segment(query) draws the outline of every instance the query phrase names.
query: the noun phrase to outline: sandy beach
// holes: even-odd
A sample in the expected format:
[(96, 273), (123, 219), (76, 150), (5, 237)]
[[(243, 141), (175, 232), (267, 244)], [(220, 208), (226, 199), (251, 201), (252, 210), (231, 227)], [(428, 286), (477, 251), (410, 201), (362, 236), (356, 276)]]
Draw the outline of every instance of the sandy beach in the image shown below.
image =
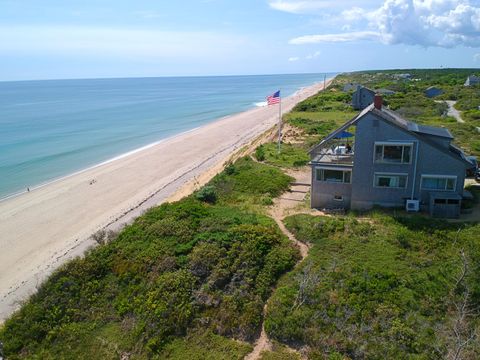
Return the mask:
[[(38, 188), (0, 203), (0, 322), (10, 315), (38, 286), (52, 271), (69, 259), (82, 255), (84, 251), (95, 244), (89, 237), (100, 229), (119, 229), (149, 208), (167, 200), (178, 199), (209, 179), (220, 170), (230, 156), (276, 124), (278, 120), (278, 106), (257, 108), (222, 119), (186, 133), (181, 134), (142, 150)], [(324, 84), (317, 84), (300, 91), (282, 101), (283, 112), (287, 112), (297, 103), (321, 90)]]

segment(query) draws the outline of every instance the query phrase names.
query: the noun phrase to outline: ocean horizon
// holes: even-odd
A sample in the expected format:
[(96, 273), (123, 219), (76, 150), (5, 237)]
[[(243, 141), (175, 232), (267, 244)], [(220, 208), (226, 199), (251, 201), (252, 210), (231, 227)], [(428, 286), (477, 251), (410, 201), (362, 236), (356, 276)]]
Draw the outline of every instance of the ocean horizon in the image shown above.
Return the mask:
[(264, 105), (267, 96), (280, 89), (283, 97), (290, 96), (302, 88), (324, 80), (324, 76), (331, 79), (336, 73), (309, 74), (226, 76), (96, 79), (12, 81), (0, 82), (0, 193), (0, 200), (25, 192), (27, 188), (31, 189), (112, 160), (182, 133), (195, 129), (218, 119)]

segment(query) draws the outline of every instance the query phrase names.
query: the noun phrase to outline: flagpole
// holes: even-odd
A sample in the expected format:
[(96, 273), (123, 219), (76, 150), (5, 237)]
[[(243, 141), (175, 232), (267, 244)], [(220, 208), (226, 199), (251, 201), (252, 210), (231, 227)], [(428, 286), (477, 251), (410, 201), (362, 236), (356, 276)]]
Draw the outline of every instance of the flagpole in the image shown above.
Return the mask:
[(281, 106), (281, 98), (280, 96), (279, 107), (279, 113), (278, 130), (278, 153), (282, 152), (281, 151), (281, 131), (282, 123)]

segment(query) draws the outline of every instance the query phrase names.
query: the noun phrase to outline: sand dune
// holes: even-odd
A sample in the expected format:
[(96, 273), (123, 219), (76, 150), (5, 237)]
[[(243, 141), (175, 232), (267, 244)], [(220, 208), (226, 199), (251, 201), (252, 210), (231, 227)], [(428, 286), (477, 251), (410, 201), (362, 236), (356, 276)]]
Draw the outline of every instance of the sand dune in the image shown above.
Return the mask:
[[(222, 119), (197, 129), (166, 140), (160, 143), (127, 156), (52, 183), (0, 203), (0, 322), (18, 307), (20, 302), (33, 293), (38, 285), (56, 268), (70, 258), (80, 255), (95, 242), (88, 238), (96, 231), (102, 228), (118, 228), (127, 223), (147, 209), (166, 200), (188, 182), (206, 172), (216, 172), (231, 154), (277, 123), (278, 117), (278, 106), (258, 108)], [(318, 84), (304, 89), (296, 94), (283, 100), (282, 109), (287, 112), (298, 102), (320, 91), (323, 85)]]

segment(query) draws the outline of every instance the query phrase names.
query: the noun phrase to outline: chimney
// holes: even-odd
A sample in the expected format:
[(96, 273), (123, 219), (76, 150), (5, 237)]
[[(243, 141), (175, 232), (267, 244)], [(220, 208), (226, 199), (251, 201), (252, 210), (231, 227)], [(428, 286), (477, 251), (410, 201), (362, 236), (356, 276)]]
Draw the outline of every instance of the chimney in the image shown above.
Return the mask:
[(374, 107), (379, 110), (383, 109), (382, 108), (383, 100), (381, 95), (377, 93), (374, 97)]

